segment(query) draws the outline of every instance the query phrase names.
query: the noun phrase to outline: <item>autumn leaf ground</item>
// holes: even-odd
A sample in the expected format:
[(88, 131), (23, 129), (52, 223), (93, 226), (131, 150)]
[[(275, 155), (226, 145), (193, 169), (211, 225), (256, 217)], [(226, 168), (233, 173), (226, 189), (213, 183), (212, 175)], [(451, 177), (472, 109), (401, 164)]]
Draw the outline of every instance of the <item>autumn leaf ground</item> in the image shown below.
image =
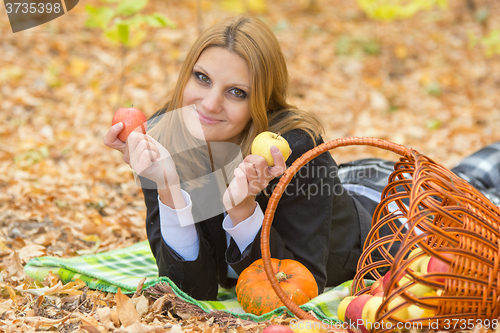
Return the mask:
[[(205, 315), (167, 293), (157, 301), (139, 292), (133, 298), (90, 290), (78, 281), (64, 285), (53, 275), (40, 283), (27, 278), (22, 267), (31, 258), (44, 255), (68, 257), (117, 249), (146, 239), (144, 226), (145, 210), (142, 194), (120, 154), (105, 147), (102, 142), (116, 107), (133, 105), (150, 115), (166, 102), (186, 53), (198, 34), (197, 25), (208, 26), (231, 13), (231, 2), (202, 1), (202, 22), (197, 20), (195, 0), (154, 0), (146, 7), (145, 12), (159, 11), (176, 23), (177, 29), (148, 30), (148, 40), (128, 52), (126, 59), (126, 81), (122, 98), (118, 101), (120, 77), (120, 49), (102, 37), (100, 32), (84, 27), (86, 16), (82, 3), (68, 14), (40, 27), (12, 34), (5, 12), (0, 15), (0, 291), (0, 331), (13, 332), (44, 330), (102, 332), (191, 331), (261, 331), (266, 324), (252, 324), (221, 314)], [(291, 100), (300, 107), (314, 112), (323, 120), (326, 140), (350, 136), (374, 136), (410, 146), (449, 167), (484, 145), (500, 140), (500, 60), (498, 55), (487, 59), (481, 46), (470, 48), (468, 34), (480, 35), (500, 26), (500, 3), (492, 1), (476, 1), (478, 7), (486, 6), (490, 14), (486, 22), (478, 23), (464, 1), (453, 1), (449, 10), (425, 12), (402, 22), (382, 23), (368, 19), (351, 0), (322, 0), (314, 10), (307, 10), (307, 1), (269, 1), (267, 11), (258, 15), (275, 31), (288, 61), (291, 81)], [(374, 156), (396, 159), (394, 155), (373, 149), (357, 147), (340, 149), (331, 153), (338, 162)], [(103, 5), (98, 1), (87, 1), (95, 5)], [(277, 318), (286, 323), (290, 318)]]

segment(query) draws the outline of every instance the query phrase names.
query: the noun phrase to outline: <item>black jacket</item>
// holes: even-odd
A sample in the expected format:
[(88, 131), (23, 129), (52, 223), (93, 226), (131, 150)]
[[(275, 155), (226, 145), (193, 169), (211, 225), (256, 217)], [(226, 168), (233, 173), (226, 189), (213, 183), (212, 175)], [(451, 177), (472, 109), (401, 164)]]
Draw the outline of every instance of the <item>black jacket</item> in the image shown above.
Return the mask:
[[(342, 187), (337, 174), (337, 166), (329, 152), (325, 152), (307, 164), (295, 175), (283, 194), (277, 207), (273, 221), (270, 237), (271, 254), (273, 258), (298, 260), (310, 270), (316, 279), (320, 294), (326, 286), (334, 286), (353, 278), (364, 241), (371, 225), (371, 216), (356, 199), (350, 196)], [(161, 234), (157, 191), (152, 189), (143, 189), (147, 210), (146, 229), (151, 248), (157, 262), (160, 276), (167, 276), (181, 289), (196, 299), (205, 300), (215, 300), (217, 295), (218, 285), (228, 288), (234, 286), (237, 280), (227, 278), (227, 263), (231, 266), (238, 274), (261, 256), (260, 245), (260, 231), (253, 241), (241, 254), (233, 239), (227, 248), (225, 231), (222, 227), (223, 214), (195, 224), (200, 240), (198, 259), (191, 261), (185, 261), (163, 241)], [(294, 130), (282, 135), (290, 144), (293, 153), (286, 162), (288, 167), (301, 155), (314, 147), (313, 140), (301, 130)], [(266, 210), (269, 198), (263, 190), (256, 199), (262, 210)], [(270, 194), (280, 179), (273, 179), (267, 189)], [(320, 138), (316, 144), (324, 142)]]

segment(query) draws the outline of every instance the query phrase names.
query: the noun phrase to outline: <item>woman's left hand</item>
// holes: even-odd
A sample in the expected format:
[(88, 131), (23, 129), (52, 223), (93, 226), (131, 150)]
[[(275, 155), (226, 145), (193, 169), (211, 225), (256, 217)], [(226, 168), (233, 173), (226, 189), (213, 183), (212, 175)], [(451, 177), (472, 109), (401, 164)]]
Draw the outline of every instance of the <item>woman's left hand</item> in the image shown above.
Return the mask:
[(266, 161), (263, 157), (256, 155), (248, 155), (240, 165), (234, 171), (234, 178), (229, 185), (224, 194), (223, 198), (223, 202), (227, 211), (230, 216), (234, 226), (251, 216), (255, 209), (255, 196), (266, 187), (272, 179), (283, 174), (286, 169), (285, 159), (277, 147), (272, 146), (271, 151), (275, 165), (269, 168)]

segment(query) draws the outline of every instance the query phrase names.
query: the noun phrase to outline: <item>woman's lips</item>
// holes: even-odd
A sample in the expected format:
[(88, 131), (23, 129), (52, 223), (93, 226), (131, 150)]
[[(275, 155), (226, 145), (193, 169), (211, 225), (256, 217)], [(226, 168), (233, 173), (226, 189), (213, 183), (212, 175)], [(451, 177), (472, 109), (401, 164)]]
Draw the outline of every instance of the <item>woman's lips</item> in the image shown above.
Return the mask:
[(198, 117), (201, 123), (206, 124), (213, 125), (211, 124), (216, 124), (222, 122), (222, 120), (220, 120), (206, 116), (197, 110), (195, 111), (198, 113)]

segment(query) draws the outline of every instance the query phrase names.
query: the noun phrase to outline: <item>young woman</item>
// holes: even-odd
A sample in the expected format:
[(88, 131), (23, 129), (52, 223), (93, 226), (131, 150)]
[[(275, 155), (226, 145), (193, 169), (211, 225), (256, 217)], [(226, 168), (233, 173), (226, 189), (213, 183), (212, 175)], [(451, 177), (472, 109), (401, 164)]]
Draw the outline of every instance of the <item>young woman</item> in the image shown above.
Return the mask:
[[(287, 101), (288, 75), (286, 64), (277, 39), (263, 22), (251, 16), (242, 15), (221, 21), (206, 31), (195, 43), (185, 59), (172, 98), (148, 123), (150, 137), (133, 132), (124, 143), (116, 138), (123, 126), (119, 124), (112, 127), (105, 138), (105, 144), (124, 153), (124, 159), (141, 178), (147, 209), (146, 228), (152, 251), (156, 258), (160, 276), (167, 276), (185, 292), (198, 299), (215, 299), (219, 284), (224, 287), (234, 286), (239, 273), (260, 257), (260, 229), (270, 193), (287, 166), (304, 153), (322, 142), (322, 126), (313, 114), (297, 109)], [(313, 273), (321, 293), (325, 287), (339, 284), (353, 277), (364, 239), (371, 225), (371, 215), (352, 197), (342, 190), (336, 171), (336, 164), (328, 152), (313, 160), (307, 170), (296, 176), (283, 196), (275, 215), (270, 239), (272, 256), (276, 258), (288, 258), (300, 261)], [(176, 159), (179, 151), (202, 155), (207, 151), (192, 149), (196, 144), (180, 147), (189, 140), (206, 142), (210, 157), (212, 173), (224, 167), (227, 160), (225, 144), (237, 144), (244, 160), (226, 173), (230, 190), (225, 190), (221, 196), (225, 210), (201, 221), (196, 217), (200, 210), (191, 194), (204, 187), (203, 182), (187, 193), (188, 181), (199, 178), (196, 172), (204, 163), (200, 157)], [(268, 167), (264, 158), (250, 154), (252, 140), (265, 130), (280, 134), (289, 142), (291, 154), (286, 163), (280, 151), (271, 149), (275, 167)], [(188, 127), (194, 122), (201, 128), (204, 139)], [(221, 197), (202, 198), (220, 204)], [(176, 138), (164, 144), (164, 136)], [(169, 114), (180, 109), (186, 113)], [(199, 223), (181, 222), (191, 220)]]
[[(216, 299), (218, 284), (226, 288), (234, 286), (239, 273), (260, 257), (260, 232), (264, 212), (273, 189), (283, 171), (304, 153), (322, 143), (322, 125), (313, 114), (298, 109), (287, 101), (288, 77), (286, 64), (277, 39), (264, 23), (251, 16), (241, 15), (221, 21), (206, 31), (195, 43), (186, 57), (171, 99), (148, 122), (148, 136), (133, 131), (125, 143), (116, 138), (124, 126), (120, 123), (111, 128), (104, 139), (105, 144), (124, 153), (124, 159), (140, 177), (147, 208), (146, 228), (149, 242), (157, 263), (160, 276), (167, 276), (184, 291), (196, 299)], [(275, 258), (299, 260), (313, 273), (321, 293), (326, 286), (334, 286), (353, 278), (363, 244), (371, 225), (370, 199), (355, 191), (352, 195), (345, 191), (338, 176), (337, 165), (327, 151), (300, 170), (285, 191), (275, 212), (270, 239), (271, 256)], [(264, 158), (250, 153), (252, 140), (263, 131), (279, 132), (289, 143), (292, 153), (285, 163), (282, 153), (275, 147), (270, 149), (276, 165), (269, 168)], [(371, 161), (367, 167), (383, 170), (385, 164)], [(344, 173), (345, 182), (357, 183), (349, 175)]]

